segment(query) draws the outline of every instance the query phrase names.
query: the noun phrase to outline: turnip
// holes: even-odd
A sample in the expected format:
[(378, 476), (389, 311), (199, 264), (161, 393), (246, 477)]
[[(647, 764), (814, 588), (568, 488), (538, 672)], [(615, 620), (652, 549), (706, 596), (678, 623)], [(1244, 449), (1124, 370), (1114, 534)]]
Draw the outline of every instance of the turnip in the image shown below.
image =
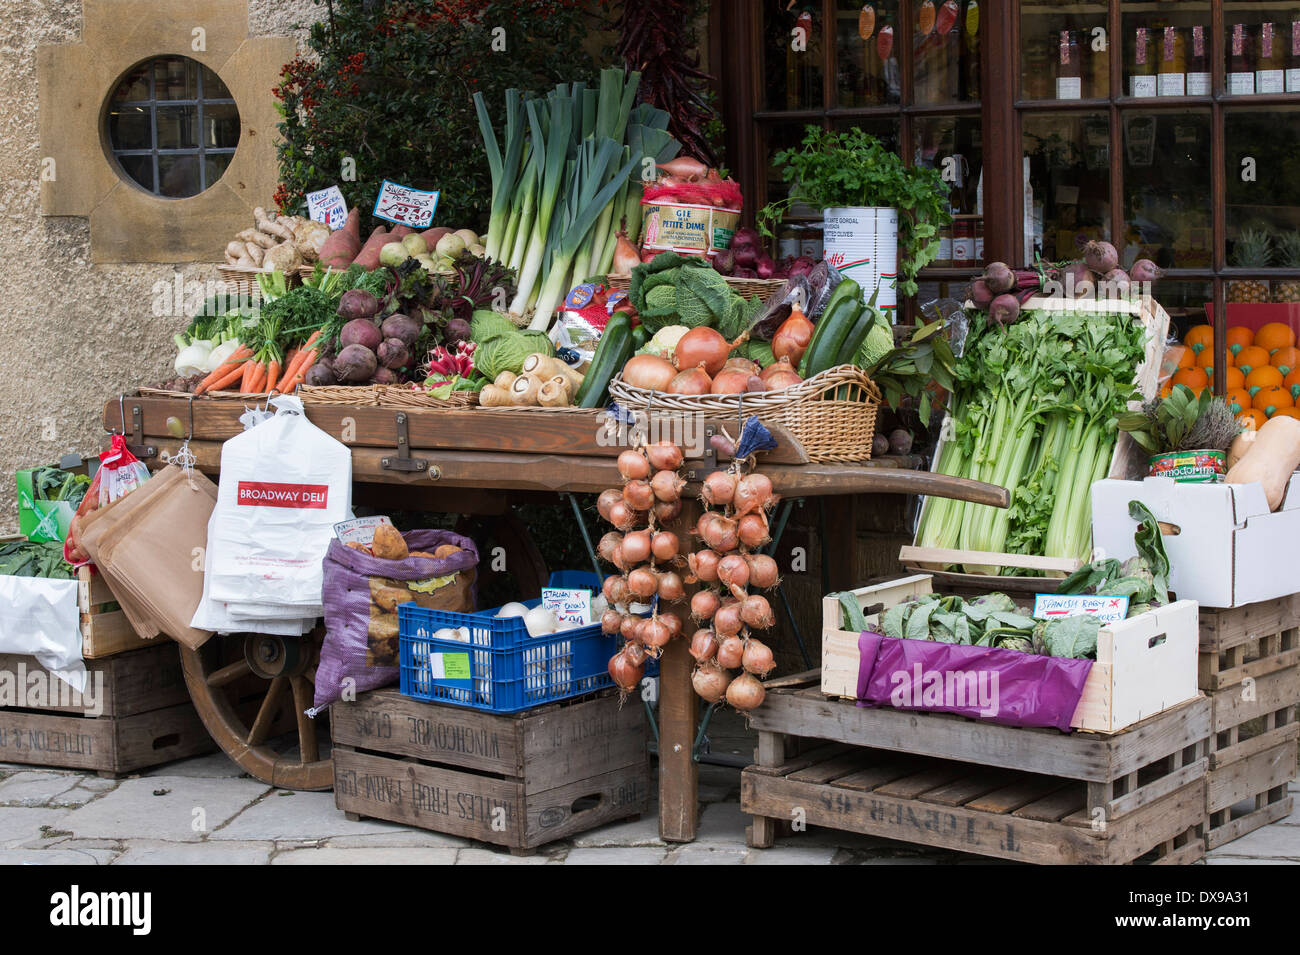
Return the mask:
[(334, 372), (341, 383), (358, 383), (366, 381), (374, 375), (378, 365), (375, 353), (369, 348), (360, 344), (350, 344), (343, 348), (333, 362)]
[(367, 319), (354, 319), (346, 324), (341, 331), (339, 338), (341, 346), (360, 345), (371, 351), (377, 349), (384, 337), (377, 326), (371, 321)]
[(409, 346), (414, 345), (422, 330), (420, 323), (401, 313), (394, 313), (384, 320), (381, 327), (381, 331), (383, 339), (397, 339)]
[(387, 339), (378, 346), (377, 355), (379, 363), (385, 368), (392, 369), (398, 369), (408, 366), (411, 362), (411, 355), (406, 343), (396, 337)]
[(379, 254), (379, 264), (391, 268), (396, 268), (402, 265), (410, 255), (405, 245), (400, 241), (392, 241), (383, 245)]
[(428, 254), (429, 250), (425, 240), (419, 233), (413, 233), (402, 237), (401, 243), (406, 250), (409, 256), (413, 257)]

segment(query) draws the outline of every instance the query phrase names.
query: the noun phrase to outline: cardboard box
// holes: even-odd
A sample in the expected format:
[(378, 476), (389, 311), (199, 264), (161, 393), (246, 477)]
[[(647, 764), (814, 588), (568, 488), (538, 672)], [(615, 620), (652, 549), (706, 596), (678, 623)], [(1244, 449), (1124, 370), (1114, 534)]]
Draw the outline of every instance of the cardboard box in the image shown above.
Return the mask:
[(1192, 599), (1207, 607), (1230, 608), (1281, 597), (1297, 591), (1293, 550), (1300, 537), (1300, 482), (1292, 478), (1280, 510), (1271, 513), (1260, 484), (1179, 484), (1168, 478), (1147, 478), (1141, 481), (1101, 480), (1092, 485), (1093, 541), (1105, 556), (1123, 560), (1136, 555), (1134, 536), (1137, 523), (1128, 514), (1130, 500), (1142, 501), (1164, 526), (1164, 544), (1171, 563), (1170, 588), (1181, 599)]

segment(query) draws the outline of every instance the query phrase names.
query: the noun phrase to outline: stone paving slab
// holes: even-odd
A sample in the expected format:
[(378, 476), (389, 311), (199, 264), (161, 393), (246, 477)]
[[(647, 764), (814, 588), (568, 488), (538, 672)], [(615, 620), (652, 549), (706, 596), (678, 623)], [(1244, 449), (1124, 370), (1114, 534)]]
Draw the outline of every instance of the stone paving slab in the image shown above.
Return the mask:
[(805, 847), (776, 845), (769, 849), (749, 849), (745, 855), (744, 862), (751, 865), (825, 865), (832, 864), (840, 850), (833, 847)]
[(440, 833), (419, 829), (403, 827), (396, 827), (391, 831), (387, 831), (327, 837), (326, 844), (332, 848), (379, 848), (402, 847), (425, 848), (468, 848), (473, 845), (469, 840)]
[(738, 865), (744, 863), (748, 850), (742, 847), (729, 846), (725, 847), (694, 844), (687, 844), (673, 850), (666, 860), (668, 864), (679, 865)]
[(0, 850), (0, 865), (109, 865), (118, 854), (115, 850), (98, 849), (94, 850), (66, 849), (57, 847), (46, 849), (10, 849)]
[(667, 855), (667, 849), (649, 847), (630, 848), (574, 849), (563, 859), (565, 865), (662, 865)]
[(600, 847), (618, 847), (661, 846), (665, 845), (659, 834), (659, 821), (656, 807), (654, 811), (643, 814), (639, 820), (613, 823), (572, 837), (573, 844), (579, 848)]
[(554, 857), (541, 853), (530, 856), (515, 856), (504, 850), (497, 851), (481, 848), (466, 848), (459, 850), (456, 859), (456, 864), (461, 865), (544, 865), (554, 862)]
[(1261, 858), (1284, 858), (1300, 861), (1300, 825), (1270, 825), (1262, 827), (1210, 852), (1208, 856), (1249, 856)]
[[(0, 782), (0, 805), (32, 807), (54, 804), (65, 804), (72, 801), (58, 798), (78, 786), (79, 778), (73, 775), (36, 771), (14, 773)], [(94, 795), (85, 791), (84, 798), (75, 801), (86, 802)]]
[(268, 842), (226, 843), (205, 841), (185, 844), (165, 843), (146, 844), (133, 846), (116, 859), (115, 865), (268, 865), (275, 846)]
[(47, 827), (51, 830), (66, 829), (66, 821), (71, 811), (64, 809), (9, 807), (0, 807), (0, 849), (9, 848), (16, 848), (30, 841), (42, 839), (42, 827)]
[(213, 832), (212, 838), (220, 840), (319, 840), (338, 836), (388, 833), (406, 828), (392, 823), (374, 820), (349, 821), (335, 806), (333, 792), (295, 792), (284, 790), (272, 790), (262, 799), (242, 811), (226, 825)]
[(112, 791), (84, 806), (67, 813), (62, 825), (79, 838), (149, 839), (182, 842), (198, 841), (228, 821), (260, 796), (272, 790), (267, 785), (254, 780), (177, 777), (152, 777), (124, 780)]
[(394, 848), (357, 848), (349, 849), (327, 848), (292, 850), (278, 854), (272, 861), (272, 865), (448, 865), (455, 864), (458, 850), (450, 848)]
[(223, 752), (176, 761), (153, 768), (142, 774), (147, 777), (164, 776), (210, 778), (239, 778), (246, 775), (245, 771)]

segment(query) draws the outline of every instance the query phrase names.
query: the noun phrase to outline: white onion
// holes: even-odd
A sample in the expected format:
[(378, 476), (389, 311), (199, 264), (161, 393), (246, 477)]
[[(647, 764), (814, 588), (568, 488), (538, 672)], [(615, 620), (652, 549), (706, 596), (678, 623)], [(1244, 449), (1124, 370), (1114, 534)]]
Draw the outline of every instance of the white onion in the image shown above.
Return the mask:
[(524, 604), (516, 602), (509, 602), (501, 607), (496, 618), (517, 617), (525, 617), (530, 610)]
[(540, 605), (526, 611), (524, 615), (524, 624), (530, 636), (535, 637), (547, 635), (556, 631), (559, 626), (559, 622), (552, 610)]

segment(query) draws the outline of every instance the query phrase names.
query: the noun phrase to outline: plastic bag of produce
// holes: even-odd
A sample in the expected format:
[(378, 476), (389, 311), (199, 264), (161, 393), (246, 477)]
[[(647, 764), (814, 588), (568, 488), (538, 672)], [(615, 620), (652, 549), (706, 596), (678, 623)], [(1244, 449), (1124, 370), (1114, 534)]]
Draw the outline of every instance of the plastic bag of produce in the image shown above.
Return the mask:
[(149, 479), (149, 472), (146, 466), (127, 449), (123, 435), (112, 435), (110, 449), (99, 455), (101, 464), (70, 523), (64, 546), (64, 559), (78, 568), (91, 561), (89, 555), (77, 542), (81, 527), (88, 514), (128, 494)]
[(739, 224), (743, 200), (739, 187), (731, 178), (723, 181), (686, 182), (676, 181), (646, 186), (643, 195), (642, 259), (647, 262), (663, 251), (673, 251), (683, 255), (710, 257), (730, 246), (732, 237)]
[(298, 619), (317, 616), (322, 612), (322, 561), (334, 535), (333, 525), (351, 516), (351, 450), (306, 420), (301, 399), (283, 394), (270, 400), (274, 416), (227, 441), (223, 447), (219, 490), (206, 564), (208, 598), (225, 603), (233, 616), (247, 616), (247, 630), (256, 630), (255, 621), (260, 618)]
[[(343, 697), (345, 690), (359, 693), (398, 681), (398, 604), (413, 601), (426, 608), (457, 612), (473, 612), (475, 605), (474, 587), (478, 557), (476, 546), (470, 539), (446, 530), (414, 530), (401, 535), (409, 555), (401, 559), (385, 559), (334, 539), (324, 560), (324, 612), (326, 633), (316, 677), (313, 715)], [(429, 556), (442, 551), (442, 557)]]

